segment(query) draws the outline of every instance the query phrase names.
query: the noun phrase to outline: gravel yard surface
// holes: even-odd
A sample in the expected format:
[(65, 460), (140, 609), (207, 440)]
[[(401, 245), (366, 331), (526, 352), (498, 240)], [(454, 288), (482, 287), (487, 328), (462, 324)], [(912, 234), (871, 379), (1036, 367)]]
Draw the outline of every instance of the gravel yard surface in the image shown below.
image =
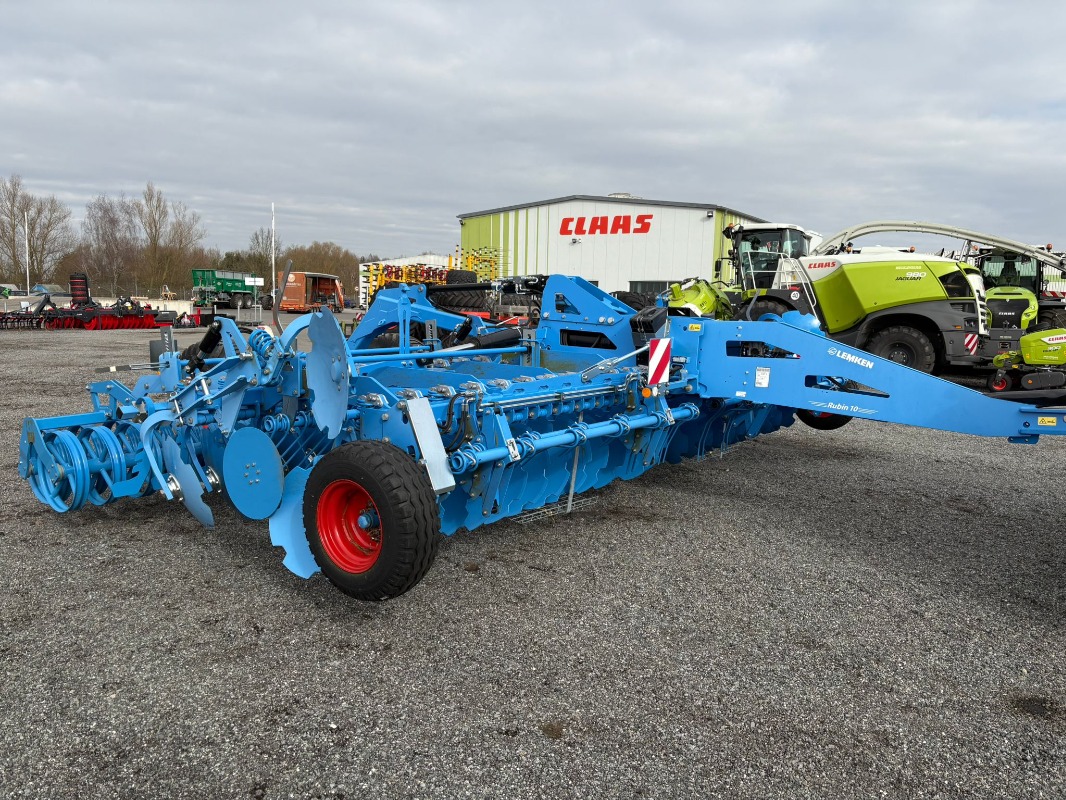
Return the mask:
[(266, 529), (215, 500), (217, 530), (204, 530), (183, 507), (154, 497), (58, 515), (39, 503), (16, 473), (21, 419), (87, 411), (94, 366), (145, 360), (152, 331), (0, 333), (0, 556), (6, 588), (0, 599), (0, 797), (642, 798), (1061, 797), (1066, 793), (1066, 556), (1061, 475), (1066, 440), (1047, 438), (1032, 446), (862, 422), (824, 433), (800, 425), (700, 462), (661, 467), (638, 480), (602, 489), (589, 510), (531, 525), (506, 522), (446, 540), (426, 579), (405, 597), (377, 605), (352, 601), (318, 576), (305, 582), (286, 571)]

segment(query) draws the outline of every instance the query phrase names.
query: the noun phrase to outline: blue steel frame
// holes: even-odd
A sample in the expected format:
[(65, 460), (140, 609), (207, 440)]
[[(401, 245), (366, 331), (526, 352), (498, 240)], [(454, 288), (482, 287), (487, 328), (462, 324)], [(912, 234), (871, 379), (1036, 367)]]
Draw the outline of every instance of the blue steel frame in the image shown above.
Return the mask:
[[(325, 454), (351, 441), (386, 440), (425, 465), (434, 477), (442, 533), (471, 529), (645, 472), (659, 463), (696, 457), (792, 424), (796, 408), (1033, 443), (1040, 434), (1066, 433), (1066, 409), (1038, 408), (990, 397), (828, 340), (812, 318), (793, 313), (756, 321), (720, 321), (670, 316), (659, 331), (634, 331), (632, 309), (580, 278), (553, 276), (546, 283), (539, 326), (506, 346), (444, 347), (443, 340), (499, 333), (499, 327), (436, 308), (421, 285), (384, 290), (347, 341), (328, 310), (300, 317), (279, 336), (257, 329), (246, 339), (231, 320), (222, 320), (224, 354), (190, 376), (177, 352), (162, 355), (158, 372), (138, 379), (132, 389), (113, 379), (89, 385), (92, 412), (24, 421), (18, 469), (38, 498), (58, 512), (156, 492), (182, 502), (207, 527), (214, 523), (204, 495), (224, 485), (233, 504), (249, 517), (269, 519), (272, 543), (286, 549), (285, 566), (305, 578), (317, 571), (303, 528), (302, 505), (307, 477)], [(649, 387), (642, 350), (651, 336), (673, 339), (670, 381), (663, 387)], [(373, 348), (374, 340), (391, 330), (399, 333), (399, 347)], [(410, 330), (419, 324), (426, 338), (412, 347)], [(311, 351), (297, 349), (297, 338), (307, 331)], [(417, 427), (419, 417), (436, 423)]]

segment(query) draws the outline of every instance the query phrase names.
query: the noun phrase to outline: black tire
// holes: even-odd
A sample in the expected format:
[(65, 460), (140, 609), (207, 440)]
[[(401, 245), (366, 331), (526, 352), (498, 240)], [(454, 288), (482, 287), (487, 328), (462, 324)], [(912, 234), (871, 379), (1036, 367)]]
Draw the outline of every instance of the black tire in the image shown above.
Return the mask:
[(370, 342), (369, 347), (374, 349), (393, 348), (399, 347), (399, 333), (395, 331), (380, 334)]
[(489, 302), (488, 292), (481, 290), (464, 290), (458, 291), (439, 292), (433, 295), (434, 302), (440, 307), (448, 309), (461, 310), (484, 310), (488, 308)]
[(773, 299), (763, 298), (757, 298), (746, 305), (740, 312), (737, 318), (741, 320), (759, 321), (763, 314), (772, 314), (780, 316), (790, 310), (785, 304)]
[(478, 276), (476, 272), (468, 270), (451, 269), (446, 272), (445, 279), (445, 283), (448, 284), (478, 283)]
[(304, 493), (303, 518), (310, 549), (323, 574), (341, 591), (357, 599), (376, 601), (396, 597), (408, 591), (422, 579), (434, 561), (440, 538), (440, 524), (436, 498), (426, 471), (407, 454), (394, 446), (380, 441), (360, 441), (341, 446), (323, 457), (313, 468)]
[(1037, 320), (1025, 332), (1030, 333), (1063, 328), (1066, 328), (1066, 310), (1050, 309), (1043, 309), (1039, 311)]
[(241, 307), (241, 300), (240, 295), (236, 294), (232, 294), (229, 298), (228, 305), (230, 309), (236, 310)]
[[(180, 354), (180, 358), (187, 361), (195, 357), (199, 351), (199, 340), (184, 348)], [(211, 353), (205, 356), (209, 358), (223, 358), (225, 355), (224, 345), (220, 342)]]
[(865, 349), (873, 354), (926, 373), (932, 373), (936, 365), (936, 351), (930, 339), (920, 330), (907, 326), (890, 326), (880, 331), (872, 337)]
[(251, 308), (253, 303), (252, 298), (250, 294), (241, 294), (241, 307), (245, 309)]
[(622, 290), (614, 292), (611, 295), (635, 311), (639, 311), (648, 306), (649, 304), (644, 296), (635, 292)]
[[(380, 334), (370, 342), (369, 347), (373, 349), (396, 348), (400, 347), (399, 334), (397, 331), (389, 331)], [(421, 339), (415, 336), (410, 336), (410, 343), (411, 347), (421, 346), (423, 343)]]
[(273, 296), (270, 294), (265, 294), (260, 296), (260, 303), (261, 307), (265, 310), (271, 310), (273, 307)]
[(834, 430), (842, 427), (851, 421), (852, 417), (824, 412), (816, 412), (805, 409), (797, 409), (796, 414), (797, 418), (808, 426), (818, 430)]

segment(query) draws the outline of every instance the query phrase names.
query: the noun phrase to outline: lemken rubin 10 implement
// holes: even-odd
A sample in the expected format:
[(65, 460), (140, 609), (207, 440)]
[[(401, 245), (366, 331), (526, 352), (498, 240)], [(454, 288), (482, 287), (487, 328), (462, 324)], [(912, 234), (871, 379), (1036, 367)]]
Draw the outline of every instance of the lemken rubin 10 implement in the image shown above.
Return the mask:
[[(853, 416), (1035, 443), (1039, 434), (1066, 433), (1066, 409), (1049, 409), (980, 394), (825, 338), (814, 319), (795, 312), (758, 321), (713, 321), (654, 306), (638, 313), (581, 278), (551, 276), (543, 286), (542, 316), (536, 328), (499, 327), (436, 307), (433, 293), (448, 287), (406, 286), (381, 290), (364, 319), (347, 339), (328, 310), (297, 317), (279, 336), (261, 327), (246, 338), (231, 319), (217, 319), (194, 353), (162, 352), (157, 371), (142, 373), (131, 389), (114, 378), (90, 384), (91, 412), (24, 421), (18, 469), (40, 500), (60, 513), (156, 492), (180, 502), (206, 526), (214, 525), (204, 494), (221, 490), (246, 517), (268, 520), (272, 543), (286, 550), (285, 566), (304, 578), (320, 570), (343, 592), (372, 601), (397, 596), (417, 584), (433, 562), (441, 532), (446, 535), (558, 503), (618, 479), (632, 479), (661, 463), (701, 456), (792, 424), (797, 416), (816, 427), (835, 427)], [(310, 340), (308, 352), (295, 347), (302, 333)]]

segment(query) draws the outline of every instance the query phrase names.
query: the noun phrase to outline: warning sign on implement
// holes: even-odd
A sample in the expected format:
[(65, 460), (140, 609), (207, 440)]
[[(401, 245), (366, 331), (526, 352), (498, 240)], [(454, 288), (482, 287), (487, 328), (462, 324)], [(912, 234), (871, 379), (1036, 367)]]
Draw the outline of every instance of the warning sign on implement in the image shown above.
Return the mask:
[(668, 383), (671, 360), (671, 339), (665, 338), (663, 339), (651, 339), (649, 343), (649, 370), (648, 385), (654, 385)]

